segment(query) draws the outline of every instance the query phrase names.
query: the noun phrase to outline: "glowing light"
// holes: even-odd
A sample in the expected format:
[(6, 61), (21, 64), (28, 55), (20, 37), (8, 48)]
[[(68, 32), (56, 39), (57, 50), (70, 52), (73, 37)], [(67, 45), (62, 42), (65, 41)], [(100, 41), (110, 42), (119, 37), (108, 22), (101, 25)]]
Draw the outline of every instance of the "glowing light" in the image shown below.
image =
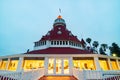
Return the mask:
[(109, 70), (109, 68), (107, 60), (99, 60), (100, 66), (102, 70)]
[(114, 52), (114, 54), (111, 55), (115, 57), (117, 56)]
[(84, 69), (91, 70), (95, 70), (94, 60), (73, 60), (73, 63), (75, 68), (79, 68), (80, 70)]
[(112, 70), (119, 70), (117, 65), (116, 61), (111, 61), (112, 66), (111, 64), (112, 67)]
[(44, 66), (44, 60), (26, 60), (25, 59), (24, 64), (23, 66), (24, 70), (34, 69), (43, 68)]
[(12, 71), (16, 71), (18, 64), (18, 60), (11, 60), (9, 64), (8, 70)]
[(60, 15), (56, 18), (61, 19), (63, 17)]
[(0, 70), (1, 68), (1, 70), (5, 70), (6, 69), (7, 61), (2, 61), (1, 64)]

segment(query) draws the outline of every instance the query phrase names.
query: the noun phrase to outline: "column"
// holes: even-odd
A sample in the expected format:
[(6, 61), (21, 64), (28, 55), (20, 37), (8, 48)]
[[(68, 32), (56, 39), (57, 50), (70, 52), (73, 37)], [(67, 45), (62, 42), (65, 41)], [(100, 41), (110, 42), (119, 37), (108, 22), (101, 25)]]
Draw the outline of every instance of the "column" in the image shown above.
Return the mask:
[(0, 67), (1, 69), (2, 60), (1, 58), (0, 63)]
[(94, 59), (96, 70), (101, 70), (101, 69), (98, 57), (94, 57)]
[(62, 74), (64, 74), (64, 59), (62, 57), (61, 61), (62, 61), (61, 65), (62, 63)]
[(69, 59), (69, 72), (71, 76), (73, 73), (73, 60), (71, 56)]
[(116, 63), (117, 63), (118, 70), (120, 70), (120, 66), (118, 60), (119, 59), (116, 59)]
[(56, 58), (54, 58), (54, 64), (53, 73), (56, 74)]
[(108, 62), (109, 68), (111, 71), (112, 69), (110, 58), (108, 58)]
[(8, 70), (10, 61), (10, 58), (8, 58), (8, 59), (5, 70)]
[(49, 63), (48, 57), (45, 57), (44, 66), (44, 70), (45, 68), (44, 74), (47, 75), (48, 73), (48, 61)]
[(21, 71), (23, 69), (23, 65), (24, 57), (19, 57), (18, 66), (17, 67), (17, 71)]

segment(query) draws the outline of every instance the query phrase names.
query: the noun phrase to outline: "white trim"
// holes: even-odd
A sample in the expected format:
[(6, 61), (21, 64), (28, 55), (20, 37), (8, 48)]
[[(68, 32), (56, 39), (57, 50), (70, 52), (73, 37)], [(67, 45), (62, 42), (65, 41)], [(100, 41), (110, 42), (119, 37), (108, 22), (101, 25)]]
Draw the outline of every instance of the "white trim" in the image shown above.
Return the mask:
[(36, 54), (18, 54), (5, 56), (1, 56), (0, 59), (10, 58), (15, 57), (56, 57), (54, 56), (59, 57), (96, 57), (105, 58), (108, 59), (106, 58), (115, 59), (119, 59), (120, 61), (120, 57), (116, 57), (104, 55), (96, 54), (84, 54), (86, 53), (82, 54), (46, 54), (48, 53), (44, 54), (38, 54), (40, 53)]
[(56, 74), (56, 58), (52, 58), (54, 59), (54, 63), (53, 74)]
[(111, 71), (112, 69), (110, 58), (108, 58), (108, 64)]
[[(47, 40), (46, 43), (46, 45), (36, 46), (34, 46), (34, 50), (39, 50), (46, 49), (50, 47), (68, 47), (77, 49), (81, 49), (84, 50), (84, 49), (80, 43), (81, 47), (79, 46), (74, 45), (76, 46), (72, 45), (71, 44), (70, 46), (69, 41), (66, 40), (52, 40), (52, 41)], [(62, 44), (60, 44), (60, 42), (61, 41), (62, 41)], [(59, 44), (57, 44), (57, 41), (59, 42)], [(56, 46), (54, 43), (54, 42), (56, 42)], [(53, 44), (50, 43), (53, 41), (53, 43)], [(77, 44), (75, 42), (72, 43)], [(63, 42), (63, 41), (64, 41), (64, 45)], [(67, 41), (67, 45), (66, 42), (66, 41)]]
[(48, 61), (49, 63), (48, 57), (45, 57), (44, 64), (45, 70), (44, 74), (47, 75), (48, 73)]
[(94, 61), (96, 69), (97, 70), (101, 70), (101, 69), (98, 57), (94, 57)]
[(117, 66), (120, 71), (120, 66), (117, 58), (116, 60)]
[(22, 69), (24, 58), (23, 57), (19, 57), (19, 59), (17, 67), (17, 71), (21, 71)]
[(71, 56), (69, 59), (69, 74), (72, 75), (73, 75), (73, 58)]
[(64, 74), (64, 62), (63, 58), (61, 59), (62, 63), (62, 69), (61, 67), (62, 71), (62, 74)]
[(8, 59), (5, 70), (8, 70), (10, 61), (10, 58), (8, 58)]

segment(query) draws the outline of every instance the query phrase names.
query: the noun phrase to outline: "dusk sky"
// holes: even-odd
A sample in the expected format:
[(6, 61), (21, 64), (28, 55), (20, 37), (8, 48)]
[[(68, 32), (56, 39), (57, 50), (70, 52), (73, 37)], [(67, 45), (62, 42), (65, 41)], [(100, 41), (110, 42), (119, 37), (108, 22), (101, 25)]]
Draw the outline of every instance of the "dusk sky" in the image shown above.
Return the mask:
[(80, 39), (82, 38), (85, 39), (89, 37), (94, 41), (98, 41), (101, 45), (101, 43), (105, 43), (109, 45), (110, 47), (111, 43), (115, 42), (120, 45), (120, 0), (0, 0), (0, 56), (16, 54), (25, 53), (28, 49), (33, 50), (34, 42), (40, 40), (40, 38), (53, 28), (53, 23), (54, 21), (60, 13), (59, 12), (59, 8), (61, 8), (61, 14), (67, 25), (67, 29), (69, 30)]

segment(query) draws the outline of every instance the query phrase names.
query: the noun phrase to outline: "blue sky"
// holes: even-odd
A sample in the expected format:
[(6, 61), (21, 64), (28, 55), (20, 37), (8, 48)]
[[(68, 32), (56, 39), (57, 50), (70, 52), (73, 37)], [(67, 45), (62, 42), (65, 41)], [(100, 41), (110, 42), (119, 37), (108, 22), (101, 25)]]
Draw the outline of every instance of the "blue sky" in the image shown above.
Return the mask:
[(59, 8), (61, 8), (62, 12), (61, 14), (65, 20), (67, 25), (67, 28), (72, 31), (73, 34), (78, 36), (79, 39), (83, 38), (85, 39), (88, 37), (92, 38), (93, 41), (99, 41), (99, 43), (106, 43), (110, 46), (112, 42), (116, 42), (120, 47), (120, 37), (119, 39), (120, 31), (120, 4), (120, 0), (0, 0), (0, 54), (1, 56), (5, 55), (9, 55), (23, 53), (27, 51), (27, 49), (33, 50), (33, 42), (37, 41), (51, 29), (52, 29), (54, 20), (56, 19), (59, 14)]

